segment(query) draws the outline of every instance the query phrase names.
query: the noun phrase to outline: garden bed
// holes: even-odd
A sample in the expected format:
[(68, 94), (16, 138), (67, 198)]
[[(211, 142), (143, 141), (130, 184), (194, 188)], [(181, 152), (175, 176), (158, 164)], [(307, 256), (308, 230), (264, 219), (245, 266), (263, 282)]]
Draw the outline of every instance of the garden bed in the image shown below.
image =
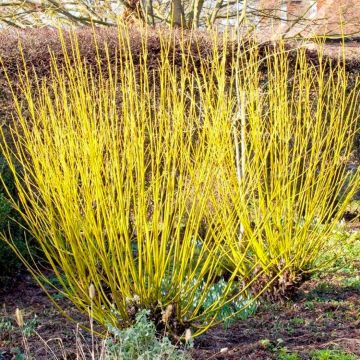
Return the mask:
[[(281, 303), (262, 305), (254, 316), (244, 321), (237, 322), (227, 329), (220, 326), (196, 339), (194, 348), (190, 352), (192, 357), (199, 360), (212, 359), (297, 359), (294, 354), (298, 354), (298, 359), (312, 359), (315, 355), (332, 351), (333, 355), (340, 351), (354, 355), (353, 359), (360, 358), (360, 262), (358, 261), (339, 270), (315, 277), (304, 283), (295, 293), (292, 299)], [(23, 275), (12, 290), (0, 295), (0, 302), (2, 307), (0, 320), (14, 315), (16, 308), (23, 309), (25, 319), (30, 320), (37, 316), (35, 329), (42, 339), (33, 334), (28, 340), (31, 354), (38, 360), (52, 359), (51, 354), (46, 349), (44, 341), (53, 349), (59, 358), (61, 358), (60, 339), (68, 359), (75, 359), (77, 350), (76, 341), (80, 339), (84, 346), (90, 344), (90, 335), (81, 330), (77, 336), (77, 325), (63, 317), (40, 288), (28, 275)], [(0, 331), (0, 343), (1, 359), (15, 359), (14, 355), (16, 347), (23, 352), (22, 338), (19, 331), (16, 329), (10, 332)], [(88, 325), (88, 318), (79, 315), (70, 303), (64, 299), (60, 299), (61, 304), (80, 324)], [(345, 357), (339, 359), (349, 359)]]

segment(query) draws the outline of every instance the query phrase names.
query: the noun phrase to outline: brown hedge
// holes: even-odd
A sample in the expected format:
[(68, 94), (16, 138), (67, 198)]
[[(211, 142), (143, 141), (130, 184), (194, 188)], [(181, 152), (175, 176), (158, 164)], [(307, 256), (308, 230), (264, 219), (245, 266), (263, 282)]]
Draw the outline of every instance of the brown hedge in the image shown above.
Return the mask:
[[(48, 28), (40, 29), (14, 30), (6, 30), (0, 31), (0, 57), (16, 89), (19, 68), (23, 67), (21, 52), (19, 47), (20, 43), (27, 68), (34, 68), (39, 77), (47, 77), (50, 72), (50, 52), (54, 53), (59, 63), (63, 62), (63, 53), (59, 39), (59, 30)], [(165, 36), (173, 39), (171, 55), (175, 64), (181, 67), (182, 52), (179, 39), (185, 39), (194, 59), (194, 67), (198, 66), (200, 58), (211, 60), (212, 53), (211, 46), (213, 42), (205, 32), (187, 33), (180, 34), (177, 30), (171, 32), (165, 29), (147, 30), (148, 64), (149, 68), (157, 69), (161, 46), (160, 44), (159, 31)], [(110, 59), (114, 59), (119, 45), (117, 28), (97, 28), (95, 32), (100, 58), (106, 60), (105, 43), (109, 51)], [(88, 64), (96, 64), (96, 53), (93, 29), (84, 27), (76, 31), (81, 55)], [(0, 65), (0, 123), (8, 123), (13, 112), (13, 102), (11, 92), (4, 74), (4, 68)], [(129, 31), (131, 42), (131, 51), (136, 66), (139, 62), (142, 46), (141, 31), (134, 27), (130, 27)], [(360, 59), (353, 57), (347, 64), (347, 70), (353, 77), (358, 75), (360, 70)], [(316, 64), (318, 59), (315, 51), (307, 50), (308, 60)], [(70, 34), (64, 31), (65, 46), (70, 49)], [(265, 48), (274, 46), (270, 44), (263, 44), (260, 48), (260, 57), (264, 55)], [(231, 43), (226, 50), (230, 60), (232, 51), (237, 51)], [(291, 44), (287, 44), (290, 51), (290, 63), (295, 56), (295, 51), (291, 52)], [(221, 47), (220, 52), (225, 51)]]
[[(11, 92), (4, 72), (5, 68), (15, 88), (18, 82), (19, 69), (23, 68), (23, 58), (28, 69), (34, 69), (40, 78), (47, 77), (50, 73), (51, 53), (55, 54), (59, 65), (64, 61), (63, 52), (58, 30), (47, 28), (41, 29), (30, 29), (18, 31), (6, 30), (0, 32), (0, 57), (4, 66), (0, 66), (0, 120), (3, 124), (9, 120), (13, 111), (13, 104)], [(96, 45), (99, 52), (100, 58), (106, 63), (105, 43), (108, 49), (111, 61), (114, 59), (119, 45), (118, 38), (118, 30), (114, 28), (100, 28), (95, 31), (96, 44), (94, 38), (94, 31), (90, 28), (83, 28), (76, 31), (81, 55), (86, 62), (96, 68)], [(160, 52), (160, 39), (157, 31), (149, 31), (147, 40), (148, 52), (148, 67), (156, 69)], [(188, 37), (186, 41), (192, 41), (191, 48), (196, 63), (196, 58), (211, 56), (211, 40), (199, 33), (195, 42)], [(130, 28), (129, 32), (131, 40), (131, 50), (135, 65), (139, 63), (142, 45), (141, 38), (141, 33), (134, 28)], [(174, 43), (173, 55), (175, 63), (181, 66), (180, 34), (173, 33)], [(72, 46), (69, 33), (63, 32), (64, 39), (67, 50)], [(21, 55), (20, 44), (24, 56)]]

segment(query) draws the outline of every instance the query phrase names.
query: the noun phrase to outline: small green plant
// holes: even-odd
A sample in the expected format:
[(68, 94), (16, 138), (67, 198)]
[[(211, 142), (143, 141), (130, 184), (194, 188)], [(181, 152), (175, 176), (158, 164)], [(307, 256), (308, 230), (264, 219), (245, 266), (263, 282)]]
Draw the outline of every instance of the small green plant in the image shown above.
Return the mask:
[(343, 352), (339, 350), (325, 349), (321, 350), (317, 350), (311, 353), (311, 360), (357, 360), (358, 358), (354, 355)]
[[(32, 319), (24, 319), (23, 312), (19, 309), (17, 308), (15, 312), (15, 321), (20, 331), (23, 338), (27, 339), (35, 334), (38, 323), (37, 317), (35, 314)], [(16, 328), (12, 327), (13, 331)]]
[(268, 349), (272, 349), (273, 347), (273, 346), (272, 342), (268, 339), (261, 339), (259, 342), (260, 345), (264, 348)]
[[(16, 329), (13, 324), (13, 323), (10, 318), (6, 317), (1, 317), (0, 320), (0, 343), (3, 342), (11, 342), (12, 335), (13, 335), (16, 330)], [(1, 360), (1, 356), (0, 358)]]
[[(29, 348), (28, 339), (34, 335), (38, 335), (36, 329), (38, 325), (37, 316), (35, 315), (30, 319), (24, 319), (23, 312), (17, 308), (15, 312), (14, 317), (4, 316), (0, 317), (0, 343), (6, 343), (11, 345), (13, 337), (21, 336), (23, 346), (22, 350), (18, 348), (13, 348), (9, 351), (12, 356), (12, 359), (16, 360), (29, 359)], [(0, 350), (0, 360), (2, 359)]]
[[(15, 316), (15, 320), (11, 318), (6, 316), (0, 318), (0, 338), (5, 335), (14, 333), (20, 329), (22, 335), (27, 338), (31, 337), (35, 332), (38, 325), (37, 315), (34, 315), (32, 319), (23, 320), (23, 316), (17, 311)], [(15, 321), (18, 326), (16, 328), (14, 321)]]
[(307, 300), (309, 301), (305, 301), (304, 304), (304, 308), (308, 310), (313, 310), (315, 309), (315, 305), (314, 301), (313, 301)]
[(288, 353), (288, 351), (286, 347), (284, 345), (284, 340), (281, 338), (279, 338), (275, 340), (277, 341), (272, 341), (268, 339), (263, 339), (259, 341), (259, 344), (265, 349), (272, 352), (278, 354), (276, 355), (281, 356)]
[[(240, 296), (232, 301), (224, 305), (220, 310), (217, 316), (218, 320), (223, 323), (224, 328), (228, 328), (231, 324), (238, 320), (243, 320), (255, 314), (258, 305), (257, 302), (252, 300), (250, 294), (247, 298)], [(214, 285), (209, 289), (206, 297), (204, 301), (202, 307), (207, 308), (213, 306), (220, 297), (221, 297), (227, 286), (227, 281), (222, 277), (218, 282), (214, 283)], [(193, 306), (195, 307), (199, 305), (199, 301), (202, 297), (203, 290), (200, 286), (194, 300)], [(233, 287), (235, 288), (241, 285), (234, 283)]]
[(0, 334), (1, 334), (5, 332), (10, 332), (14, 330), (14, 327), (11, 320), (7, 318), (0, 318)]
[(34, 335), (37, 327), (38, 327), (39, 324), (38, 323), (37, 317), (35, 314), (34, 317), (31, 319), (24, 321), (24, 325), (21, 330), (24, 337), (28, 338)]
[(188, 360), (190, 359), (185, 350), (180, 350), (166, 337), (161, 337), (156, 332), (156, 328), (153, 322), (149, 321), (150, 311), (142, 310), (136, 314), (136, 319), (134, 325), (126, 329), (122, 330), (117, 329), (111, 326), (109, 328), (109, 332), (112, 338), (106, 341), (105, 348), (105, 360)]

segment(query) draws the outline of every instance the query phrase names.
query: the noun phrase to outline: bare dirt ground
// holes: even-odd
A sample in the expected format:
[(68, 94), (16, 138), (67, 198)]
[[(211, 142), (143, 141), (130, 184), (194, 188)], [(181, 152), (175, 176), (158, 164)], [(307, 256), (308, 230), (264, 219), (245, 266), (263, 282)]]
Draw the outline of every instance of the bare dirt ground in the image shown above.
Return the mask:
[(69, 320), (63, 315), (59, 311), (41, 288), (30, 276), (25, 274), (18, 279), (14, 287), (6, 293), (0, 293), (0, 303), (2, 307), (0, 311), (0, 317), (6, 320), (11, 319), (15, 329), (7, 330), (1, 329), (0, 323), (0, 360), (18, 360), (17, 354), (21, 353), (25, 353), (23, 338), (16, 325), (15, 312), (17, 308), (23, 311), (25, 324), (34, 321), (35, 325), (28, 325), (30, 331), (36, 330), (36, 334), (32, 334), (28, 339), (29, 352), (34, 359), (41, 360), (53, 359), (52, 350), (59, 359), (76, 359), (76, 342), (80, 337), (83, 343), (90, 343), (90, 337), (87, 332), (79, 329), (78, 324), (82, 324), (87, 325), (89, 321), (87, 317), (80, 314), (74, 308), (68, 300), (61, 298), (61, 295), (53, 291), (52, 294), (64, 309), (76, 322)]
[[(312, 359), (313, 350), (326, 349), (338, 349), (347, 354), (352, 354), (352, 359), (360, 358), (360, 262), (355, 262), (343, 270), (322, 275), (305, 282), (295, 293), (292, 299), (282, 303), (270, 304), (262, 304), (255, 316), (243, 321), (239, 321), (227, 329), (220, 327), (213, 329), (197, 339), (191, 353), (192, 358), (200, 360), (211, 359), (286, 359)], [(46, 360), (55, 358), (49, 348), (56, 353), (58, 359), (76, 359), (77, 348), (76, 343), (79, 337), (84, 345), (89, 344), (90, 338), (86, 331), (81, 331), (76, 335), (77, 324), (63, 317), (38, 285), (27, 275), (23, 275), (16, 282), (11, 290), (0, 294), (0, 360), (12, 360), (24, 359), (18, 354), (25, 353), (21, 334), (15, 324), (14, 315), (16, 308), (23, 309), (25, 322), (29, 322), (37, 316), (32, 328), (37, 332), (28, 338), (28, 349), (33, 359)], [(87, 316), (79, 316), (70, 303), (59, 294), (53, 293), (69, 314), (75, 318), (78, 323), (88, 324)], [(5, 319), (11, 320), (15, 328), (7, 330), (4, 324)], [(297, 358), (289, 356), (296, 353)], [(335, 358), (347, 360), (349, 358)]]
[(360, 359), (360, 262), (358, 262), (353, 273), (340, 273), (328, 274), (323, 277), (305, 282), (297, 291), (293, 299), (282, 304), (273, 304), (263, 305), (254, 317), (237, 323), (228, 330), (218, 328), (210, 331), (205, 335), (197, 340), (197, 349), (192, 352), (195, 359), (278, 359), (285, 354), (297, 354), (300, 359), (309, 359), (314, 350), (335, 348)]

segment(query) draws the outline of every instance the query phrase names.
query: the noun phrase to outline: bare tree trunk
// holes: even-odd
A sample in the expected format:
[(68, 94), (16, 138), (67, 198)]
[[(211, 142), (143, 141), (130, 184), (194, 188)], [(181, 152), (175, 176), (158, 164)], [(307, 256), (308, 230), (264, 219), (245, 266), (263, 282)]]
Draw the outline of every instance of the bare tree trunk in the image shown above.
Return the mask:
[(185, 22), (184, 15), (184, 11), (181, 0), (172, 0), (172, 22), (174, 27), (180, 27), (184, 26)]

